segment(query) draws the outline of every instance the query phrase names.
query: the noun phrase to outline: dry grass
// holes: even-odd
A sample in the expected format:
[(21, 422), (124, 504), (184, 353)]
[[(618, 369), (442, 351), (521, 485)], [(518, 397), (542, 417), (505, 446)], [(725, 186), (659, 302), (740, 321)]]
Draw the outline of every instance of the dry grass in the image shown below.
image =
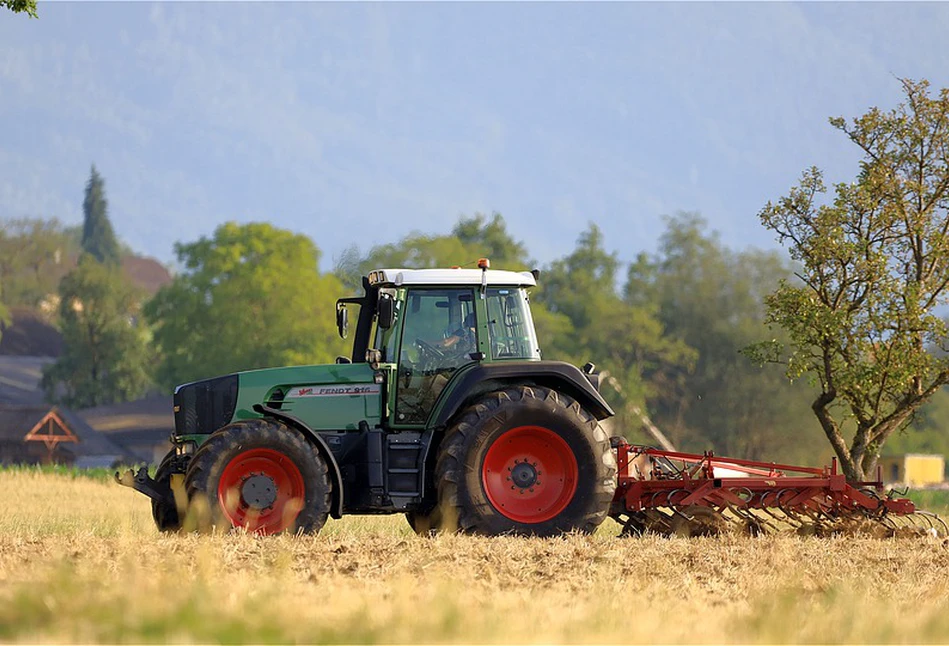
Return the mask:
[(59, 642), (637, 642), (696, 643), (719, 642), (949, 642), (949, 549), (938, 539), (801, 538), (793, 536), (750, 538), (736, 536), (690, 539), (615, 539), (615, 526), (594, 535), (552, 540), (448, 536), (425, 540), (410, 534), (402, 517), (332, 520), (320, 536), (258, 538), (237, 534), (218, 536), (160, 536), (152, 526), (146, 498), (116, 485), (61, 476), (0, 471), (0, 641)]

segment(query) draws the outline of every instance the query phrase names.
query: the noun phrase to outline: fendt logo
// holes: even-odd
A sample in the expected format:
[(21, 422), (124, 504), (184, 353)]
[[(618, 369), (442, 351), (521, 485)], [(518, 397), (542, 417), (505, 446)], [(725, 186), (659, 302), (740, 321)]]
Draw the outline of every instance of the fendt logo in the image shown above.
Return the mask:
[(382, 388), (377, 384), (352, 384), (354, 385), (336, 386), (320, 386), (298, 387), (292, 389), (287, 393), (286, 398), (322, 397), (325, 396), (350, 396), (379, 394)]

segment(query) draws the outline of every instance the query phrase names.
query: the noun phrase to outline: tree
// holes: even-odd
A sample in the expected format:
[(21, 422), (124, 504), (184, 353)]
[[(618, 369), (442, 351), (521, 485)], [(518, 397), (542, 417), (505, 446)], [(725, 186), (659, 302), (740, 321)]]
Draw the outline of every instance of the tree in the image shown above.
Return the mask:
[(16, 13), (27, 13), (32, 18), (36, 18), (38, 17), (36, 5), (36, 0), (0, 0), (0, 6), (4, 7)]
[(383, 267), (428, 268), (459, 266), (475, 266), (478, 259), (482, 257), (490, 258), (493, 268), (516, 270), (528, 269), (529, 262), (524, 244), (513, 239), (508, 232), (502, 215), (494, 212), (489, 220), (485, 215), (478, 213), (470, 217), (462, 216), (449, 234), (442, 235), (413, 232), (397, 242), (374, 246), (364, 257), (354, 245), (345, 250), (336, 261), (336, 273), (351, 291), (358, 291), (361, 285), (360, 278), (369, 271)]
[(790, 461), (814, 461), (813, 443), (801, 440), (822, 437), (816, 420), (803, 424), (795, 410), (810, 397), (803, 383), (787, 388), (788, 379), (777, 365), (754, 366), (739, 351), (766, 333), (763, 296), (791, 273), (791, 267), (778, 253), (752, 250), (736, 252), (724, 246), (715, 232), (707, 232), (707, 222), (697, 213), (680, 213), (667, 219), (656, 255), (641, 254), (630, 267), (625, 292), (627, 303), (654, 304), (665, 334), (695, 350), (696, 358), (690, 372), (670, 372), (664, 385), (647, 400), (653, 421), (683, 449), (697, 450), (713, 449), (724, 455), (750, 459)]
[(875, 107), (848, 124), (843, 118), (832, 118), (829, 122), (862, 151), (861, 171), (853, 182), (835, 184), (833, 200), (821, 200), (826, 190), (821, 172), (815, 167), (804, 172), (800, 183), (776, 203), (768, 203), (759, 215), (764, 226), (775, 232), (801, 266), (797, 282), (785, 281), (767, 298), (768, 321), (788, 331), (789, 343), (765, 342), (748, 349), (757, 359), (783, 362), (790, 377), (810, 376), (820, 390), (811, 407), (849, 478), (863, 479), (873, 471), (886, 440), (909, 423), (915, 411), (949, 380), (949, 357), (946, 353), (947, 326), (937, 313), (946, 302), (949, 282), (949, 92), (945, 89), (931, 97), (927, 81), (901, 80), (906, 100), (887, 113)]
[(553, 329), (544, 330), (545, 313), (535, 317), (545, 358), (566, 360), (576, 364), (593, 361), (612, 378), (603, 387), (604, 395), (616, 406), (621, 429), (638, 426), (639, 419), (632, 407), (645, 407), (645, 400), (663, 386), (669, 373), (687, 371), (694, 358), (694, 352), (684, 344), (667, 336), (652, 304), (626, 302), (617, 294), (615, 278), (620, 264), (615, 254), (604, 250), (602, 232), (593, 223), (580, 235), (575, 250), (568, 256), (554, 262), (541, 273), (541, 288), (535, 299), (548, 311), (554, 322)]
[(2, 338), (3, 330), (5, 326), (9, 324), (11, 320), (9, 311), (2, 301), (3, 294), (2, 289), (2, 283), (0, 283), (0, 338)]
[(59, 287), (60, 305), (59, 312), (65, 352), (57, 361), (44, 370), (42, 384), (49, 401), (80, 408), (132, 400), (142, 396), (149, 386), (148, 368), (151, 364), (147, 333), (140, 322), (139, 311), (140, 296), (127, 283), (118, 268), (102, 264), (87, 254), (80, 259), (78, 267), (64, 277)]
[(6, 303), (11, 306), (37, 307), (57, 291), (60, 280), (73, 265), (78, 249), (70, 231), (55, 219), (47, 220), (27, 218), (0, 220), (0, 283), (3, 287)]
[(107, 201), (105, 195), (104, 181), (93, 164), (86, 187), (83, 205), (84, 219), (82, 242), (82, 249), (103, 263), (116, 264), (120, 263), (120, 249), (107, 213)]
[(163, 287), (145, 307), (146, 315), (154, 327), (154, 339), (161, 352), (156, 381), (165, 387), (215, 375), (257, 368), (330, 362), (337, 355), (346, 352), (346, 345), (335, 333), (335, 299), (342, 294), (342, 283), (333, 275), (321, 275), (318, 269), (320, 252), (309, 238), (263, 223), (239, 224), (231, 222), (217, 227), (212, 238), (202, 237), (196, 242), (174, 245), (182, 270), (168, 286)]
[(488, 257), (494, 267), (512, 270), (528, 269), (529, 262), (526, 249), (522, 242), (513, 239), (507, 231), (506, 224), (501, 214), (495, 211), (489, 220), (485, 215), (478, 213), (471, 217), (462, 217), (452, 230), (452, 235), (479, 257)]

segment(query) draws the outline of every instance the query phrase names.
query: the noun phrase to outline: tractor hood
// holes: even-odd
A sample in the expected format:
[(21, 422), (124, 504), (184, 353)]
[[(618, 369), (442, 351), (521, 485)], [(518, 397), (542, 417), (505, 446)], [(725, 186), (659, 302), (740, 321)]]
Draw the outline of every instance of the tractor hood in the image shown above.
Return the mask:
[(182, 385), (176, 388), (174, 398), (176, 434), (180, 436), (211, 433), (233, 421), (261, 417), (252, 407), (256, 404), (263, 404), (303, 418), (313, 418), (309, 425), (315, 430), (324, 429), (345, 430), (363, 420), (376, 424), (381, 413), (381, 386), (374, 382), (374, 373), (367, 363), (333, 364), (272, 368), (248, 371)]

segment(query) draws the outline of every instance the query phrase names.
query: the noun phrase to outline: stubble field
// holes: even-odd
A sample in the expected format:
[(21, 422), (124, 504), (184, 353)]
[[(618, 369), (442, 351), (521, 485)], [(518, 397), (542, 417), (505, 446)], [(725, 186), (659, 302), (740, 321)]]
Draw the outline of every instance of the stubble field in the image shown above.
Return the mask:
[(245, 534), (162, 536), (153, 528), (147, 498), (106, 481), (24, 471), (0, 471), (0, 641), (43, 642), (378, 642), (613, 643), (804, 642), (949, 643), (949, 549), (942, 539), (814, 538), (810, 537), (618, 538), (612, 523), (595, 535), (552, 540), (447, 536), (432, 539), (413, 536), (401, 517), (355, 517), (329, 522), (320, 536), (256, 538)]

